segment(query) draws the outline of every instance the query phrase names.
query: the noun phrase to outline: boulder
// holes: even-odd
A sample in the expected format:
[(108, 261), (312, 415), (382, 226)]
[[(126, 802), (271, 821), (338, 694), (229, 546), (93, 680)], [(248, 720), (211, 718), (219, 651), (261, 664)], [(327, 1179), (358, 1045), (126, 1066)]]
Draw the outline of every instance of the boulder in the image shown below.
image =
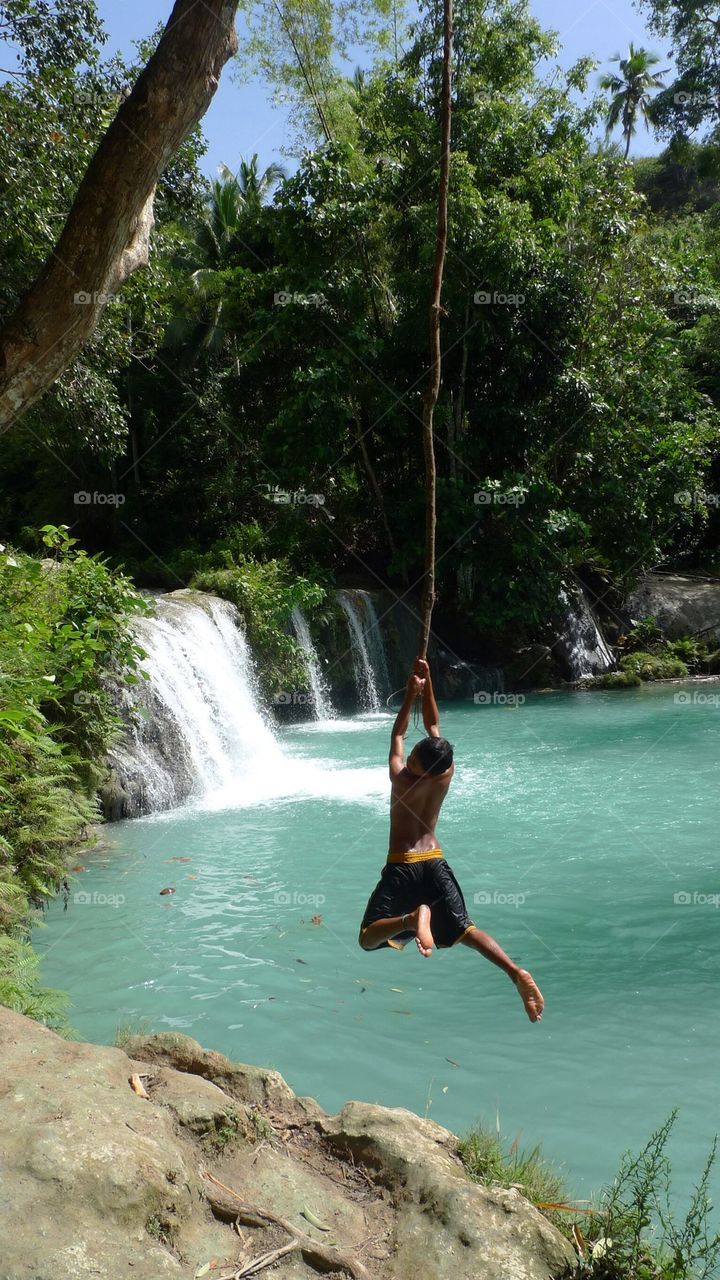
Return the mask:
[(469, 1179), (457, 1154), (457, 1138), (434, 1122), (405, 1111), (350, 1101), (337, 1116), (327, 1116), (313, 1099), (297, 1097), (277, 1072), (232, 1062), (183, 1035), (132, 1036), (121, 1049), (68, 1041), (33, 1021), (0, 1007), (0, 1226), (2, 1280), (155, 1280), (229, 1274), (279, 1249), (271, 1274), (301, 1280), (323, 1272), (356, 1280), (558, 1280), (575, 1265), (571, 1245), (518, 1192), (478, 1186)]
[(672, 640), (704, 632), (708, 638), (720, 642), (720, 580), (671, 574), (649, 574), (640, 579), (626, 599), (626, 610), (635, 623), (647, 617), (654, 617), (666, 638)]

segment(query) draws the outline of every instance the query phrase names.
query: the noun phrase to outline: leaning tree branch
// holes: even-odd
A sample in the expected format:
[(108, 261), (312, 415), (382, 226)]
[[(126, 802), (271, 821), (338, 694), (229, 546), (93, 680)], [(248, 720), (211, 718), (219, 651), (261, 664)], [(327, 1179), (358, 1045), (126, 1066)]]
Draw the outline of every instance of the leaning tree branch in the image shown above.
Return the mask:
[(40, 397), (75, 358), (95, 328), (108, 301), (131, 273), (147, 263), (149, 238), (153, 223), (153, 198), (158, 179), (185, 138), (206, 111), (218, 85), (221, 69), (238, 48), (234, 22), (239, 0), (177, 0), (155, 52), (99, 144), (82, 181), (59, 240), (42, 271), (0, 333), (0, 429), (8, 427)]

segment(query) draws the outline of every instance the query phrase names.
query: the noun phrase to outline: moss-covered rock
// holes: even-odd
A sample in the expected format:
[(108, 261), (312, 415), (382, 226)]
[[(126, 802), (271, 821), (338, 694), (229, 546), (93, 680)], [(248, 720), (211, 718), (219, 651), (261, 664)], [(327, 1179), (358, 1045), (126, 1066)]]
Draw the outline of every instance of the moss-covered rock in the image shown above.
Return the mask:
[(591, 680), (584, 682), (582, 687), (592, 689), (622, 689), (636, 687), (642, 684), (641, 676), (635, 670), (622, 670), (617, 672), (613, 672), (598, 676)]

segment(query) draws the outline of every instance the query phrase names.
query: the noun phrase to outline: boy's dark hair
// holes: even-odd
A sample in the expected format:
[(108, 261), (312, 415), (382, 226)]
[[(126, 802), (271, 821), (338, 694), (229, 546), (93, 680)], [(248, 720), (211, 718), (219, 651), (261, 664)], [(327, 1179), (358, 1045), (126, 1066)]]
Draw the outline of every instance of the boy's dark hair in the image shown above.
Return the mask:
[(446, 739), (439, 737), (426, 737), (418, 742), (414, 749), (423, 771), (432, 775), (441, 775), (453, 764), (453, 747)]

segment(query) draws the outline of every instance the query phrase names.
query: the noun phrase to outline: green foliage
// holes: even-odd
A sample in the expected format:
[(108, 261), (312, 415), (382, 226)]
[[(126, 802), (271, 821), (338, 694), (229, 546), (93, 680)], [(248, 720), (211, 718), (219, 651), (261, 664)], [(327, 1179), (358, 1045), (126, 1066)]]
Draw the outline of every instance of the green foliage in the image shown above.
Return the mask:
[(39, 958), (30, 945), (17, 939), (0, 933), (0, 1003), (15, 1011), (44, 1023), (61, 1032), (67, 1031), (65, 1014), (69, 1001), (65, 993), (41, 986), (38, 972)]
[(611, 672), (596, 676), (592, 680), (583, 682), (583, 688), (594, 689), (620, 689), (640, 686), (643, 678), (634, 670), (621, 670), (621, 671)]
[(231, 601), (239, 610), (250, 646), (258, 656), (263, 692), (270, 698), (284, 689), (303, 688), (306, 682), (306, 672), (296, 643), (289, 633), (290, 615), (295, 606), (312, 607), (320, 603), (324, 595), (323, 588), (305, 578), (292, 574), (287, 564), (276, 560), (258, 562), (246, 557), (223, 568), (200, 570), (192, 580), (191, 587), (218, 595)]
[(221, 1118), (216, 1118), (216, 1127), (208, 1136), (209, 1144), (214, 1151), (219, 1152), (224, 1151), (237, 1138), (241, 1128), (241, 1122), (240, 1117), (234, 1108), (228, 1108)]
[(592, 1244), (583, 1262), (582, 1273), (596, 1280), (707, 1280), (716, 1273), (720, 1255), (720, 1235), (712, 1232), (708, 1219), (712, 1207), (709, 1196), (709, 1177), (715, 1162), (717, 1138), (713, 1143), (684, 1219), (676, 1222), (671, 1205), (671, 1168), (666, 1147), (676, 1115), (674, 1111), (667, 1121), (653, 1134), (638, 1156), (625, 1155), (612, 1186), (602, 1196), (597, 1217), (592, 1219), (587, 1234)]
[(648, 616), (634, 624), (629, 630), (626, 637), (626, 647), (630, 650), (641, 650), (646, 649), (650, 646), (654, 646), (662, 642), (663, 634), (654, 616)]
[[(150, 265), (126, 284), (83, 356), (7, 436), (0, 464), (0, 518), (20, 546), (29, 523), (67, 521), (88, 549), (103, 551), (151, 586), (183, 586), (195, 573), (232, 567), (207, 552), (227, 544), (238, 526), (261, 529), (262, 548), (232, 555), (286, 565), (290, 577), (356, 573), (359, 564), (402, 591), (422, 573), (421, 398), (427, 360), (426, 306), (435, 232), (438, 139), (439, 9), (428, 5), (406, 31), (401, 8), (374, 0), (350, 7), (316, 0), (276, 10), (249, 3), (246, 56), (294, 106), (294, 120), (304, 135), (302, 159), (290, 178), (256, 157), (209, 185), (199, 175), (200, 135), (185, 145), (160, 186)], [(591, 59), (544, 74), (557, 46), (524, 3), (457, 1), (448, 255), (443, 297), (443, 381), (437, 411), (439, 601), (469, 635), (483, 632), (498, 642), (544, 639), (563, 576), (592, 559), (619, 577), (662, 562), (710, 560), (719, 534), (720, 236), (713, 195), (720, 170), (717, 145), (674, 140), (662, 157), (631, 167), (612, 149), (589, 145), (607, 104), (588, 95)], [(119, 95), (138, 67), (100, 57), (102, 36), (91, 0), (14, 0), (14, 23), (25, 12), (47, 20), (14, 32), (31, 73), (0, 86), (0, 215), (9, 233), (2, 252), (7, 307), (13, 305), (50, 250), (57, 227)], [(623, 103), (641, 114), (655, 72), (646, 50), (634, 49), (621, 72)], [(259, 582), (235, 592), (254, 595), (275, 636), (271, 662), (286, 681), (292, 654)], [(350, 80), (340, 66), (362, 36), (380, 57)], [(114, 504), (75, 504), (76, 489), (115, 495)], [(271, 498), (274, 485), (293, 496), (284, 506)], [(138, 48), (139, 64), (157, 36)], [(656, 0), (668, 22), (673, 7)]]
[(639, 676), (641, 680), (646, 681), (687, 677), (688, 669), (684, 661), (668, 654), (638, 651), (621, 657), (620, 664), (622, 671)]
[(563, 1176), (546, 1161), (538, 1145), (528, 1151), (519, 1146), (518, 1138), (508, 1145), (498, 1131), (478, 1125), (460, 1142), (458, 1153), (468, 1173), (473, 1180), (487, 1186), (517, 1187), (528, 1200), (537, 1205), (556, 1204), (565, 1200), (565, 1186)]
[(691, 672), (698, 672), (708, 655), (707, 644), (695, 637), (684, 637), (667, 643), (666, 651), (669, 655), (682, 661)]
[(56, 1004), (39, 990), (31, 951), (23, 944), (34, 910), (59, 890), (69, 857), (97, 814), (95, 796), (103, 756), (118, 727), (104, 683), (107, 676), (122, 673), (131, 681), (142, 653), (132, 638), (129, 619), (146, 607), (127, 579), (110, 571), (101, 559), (76, 548), (65, 527), (47, 526), (41, 531), (46, 550), (54, 554), (41, 562), (18, 551), (0, 550), (0, 936), (9, 935), (3, 942), (1, 999), (38, 1017)]

